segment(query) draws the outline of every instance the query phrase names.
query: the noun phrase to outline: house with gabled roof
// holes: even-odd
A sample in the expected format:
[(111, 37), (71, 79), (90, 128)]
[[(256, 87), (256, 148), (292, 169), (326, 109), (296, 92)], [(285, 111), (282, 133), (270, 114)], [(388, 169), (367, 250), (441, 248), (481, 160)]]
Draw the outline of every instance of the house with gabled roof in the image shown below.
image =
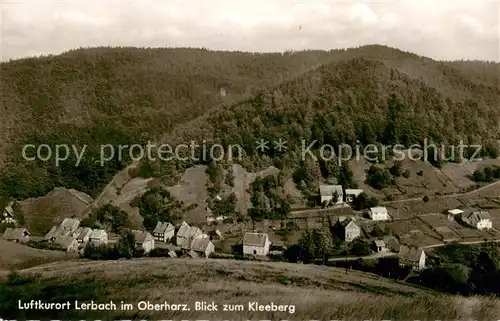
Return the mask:
[(399, 251), (399, 262), (401, 266), (407, 266), (411, 267), (415, 271), (419, 271), (425, 268), (426, 259), (426, 255), (425, 251), (421, 248), (413, 247), (409, 247), (402, 244)]
[(254, 233), (248, 232), (244, 234), (243, 241), (243, 254), (250, 255), (255, 255), (264, 256), (268, 255), (270, 246), (271, 243), (269, 239), (268, 234), (262, 233)]
[(161, 242), (170, 242), (173, 237), (174, 237), (175, 233), (175, 227), (171, 224), (167, 222), (161, 222), (159, 221), (156, 226), (153, 232), (153, 235), (156, 241)]
[(96, 230), (92, 230), (89, 240), (91, 244), (96, 245), (107, 244), (108, 242), (108, 234), (105, 230), (99, 229), (94, 229)]
[(74, 218), (65, 218), (61, 224), (60, 223), (60, 228), (69, 234), (74, 234), (77, 230), (79, 228), (80, 222), (78, 219)]
[(463, 213), (461, 216), (462, 221), (468, 225), (475, 228), (479, 230), (487, 229), (491, 229), (492, 228), (492, 224), (491, 217), (489, 213), (484, 211), (475, 211), (477, 212)]
[(12, 242), (21, 243), (25, 243), (29, 241), (29, 239), (30, 233), (24, 228), (8, 228), (4, 231), (3, 238), (4, 240)]
[(155, 248), (154, 238), (149, 232), (136, 230), (132, 230), (133, 236), (134, 234), (135, 244), (136, 248), (144, 250), (144, 253), (148, 253)]
[(214, 245), (209, 239), (205, 238), (196, 238), (192, 243), (191, 247), (191, 251), (195, 251), (198, 255), (203, 256), (207, 258), (215, 251), (215, 247)]
[[(344, 196), (343, 189), (341, 185), (320, 185), (319, 188), (320, 196), (320, 200), (321, 204), (326, 203), (338, 204), (342, 204)], [(334, 196), (336, 196), (336, 199), (334, 199)]]
[(190, 249), (193, 241), (194, 240), (198, 238), (202, 237), (203, 233), (199, 228), (193, 226), (189, 226), (186, 222), (183, 222), (179, 228), (176, 239), (177, 245), (178, 246), (182, 248), (180, 249)]
[(350, 242), (359, 237), (360, 237), (361, 233), (361, 228), (356, 224), (354, 218), (339, 217), (337, 222), (334, 227), (337, 231), (339, 236), (346, 242)]

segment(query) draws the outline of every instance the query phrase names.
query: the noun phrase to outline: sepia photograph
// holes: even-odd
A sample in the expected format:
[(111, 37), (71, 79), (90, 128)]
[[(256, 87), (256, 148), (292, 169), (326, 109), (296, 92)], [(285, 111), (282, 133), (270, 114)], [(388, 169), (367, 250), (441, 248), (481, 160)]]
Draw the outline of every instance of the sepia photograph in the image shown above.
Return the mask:
[(123, 320), (230, 321), (500, 321), (500, 0), (0, 0), (0, 321), (119, 321)]

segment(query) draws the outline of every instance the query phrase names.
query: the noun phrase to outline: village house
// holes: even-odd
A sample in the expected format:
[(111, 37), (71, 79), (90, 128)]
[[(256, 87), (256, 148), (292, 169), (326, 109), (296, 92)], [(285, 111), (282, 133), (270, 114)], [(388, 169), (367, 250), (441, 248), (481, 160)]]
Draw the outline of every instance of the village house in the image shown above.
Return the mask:
[(168, 242), (174, 237), (175, 233), (175, 227), (171, 224), (167, 222), (158, 222), (153, 232), (153, 235), (156, 241), (165, 243)]
[(384, 241), (382, 240), (375, 240), (373, 243), (375, 251), (379, 253), (384, 252), (388, 252), (388, 249)]
[(389, 220), (389, 217), (388, 212), (386, 207), (373, 207), (369, 209), (368, 213), (371, 220), (376, 221), (382, 221)]
[(2, 222), (7, 223), (15, 223), (14, 212), (13, 208), (14, 204), (13, 200), (12, 202), (9, 203), (4, 209), (2, 217)]
[(145, 254), (148, 253), (155, 248), (154, 237), (149, 233), (145, 231), (143, 231), (133, 230), (132, 232), (134, 235), (135, 241), (135, 245), (137, 249), (143, 249)]
[(268, 234), (260, 233), (254, 233), (246, 232), (243, 238), (243, 254), (250, 255), (255, 255), (264, 256), (268, 255), (270, 246), (271, 243), (269, 239)]
[(25, 243), (29, 241), (29, 239), (30, 233), (24, 228), (7, 228), (3, 234), (3, 238), (4, 240), (18, 243)]
[(346, 242), (350, 242), (357, 238), (361, 235), (361, 229), (355, 222), (352, 218), (340, 217), (339, 218), (336, 224), (336, 228), (340, 235), (339, 236)]
[(79, 244), (87, 244), (85, 243), (89, 242), (91, 234), (92, 234), (92, 229), (91, 229), (87, 227), (80, 227), (76, 232), (77, 237), (76, 238)]
[(385, 244), (389, 251), (396, 253), (398, 253), (400, 249), (401, 246), (397, 238), (391, 235), (388, 235), (383, 238)]
[(411, 267), (415, 271), (420, 271), (425, 268), (426, 256), (425, 252), (422, 248), (410, 247), (402, 245), (399, 251), (399, 262), (401, 266), (407, 266)]
[(345, 192), (345, 199), (346, 203), (353, 203), (355, 200), (363, 191), (362, 189), (346, 189)]
[(204, 238), (197, 238), (192, 242), (191, 251), (195, 251), (198, 255), (203, 256), (207, 259), (215, 250), (214, 244), (208, 239)]
[[(320, 200), (321, 204), (327, 203), (336, 204), (342, 204), (343, 202), (343, 190), (341, 185), (321, 185), (319, 186), (320, 196)], [(336, 198), (338, 199), (333, 200), (334, 196), (338, 197)]]
[(66, 236), (58, 236), (54, 238), (54, 243), (60, 246), (64, 251), (69, 252), (74, 252), (78, 251), (79, 245), (78, 241), (74, 237)]
[(487, 229), (491, 229), (492, 227), (492, 223), (491, 218), (489, 213), (484, 211), (476, 211), (478, 212), (473, 212), (466, 214), (462, 214), (462, 221), (466, 224), (479, 230)]
[(177, 246), (181, 247), (181, 249), (190, 249), (193, 241), (194, 240), (198, 238), (202, 237), (203, 233), (202, 232), (199, 228), (193, 226), (193, 227), (189, 226), (186, 222), (183, 222), (180, 227), (177, 233), (176, 242), (177, 242)]
[(64, 231), (66, 235), (70, 235), (76, 237), (76, 235), (74, 235), (79, 227), (80, 223), (81, 222), (77, 219), (73, 218), (65, 218), (61, 224), (60, 223), (60, 228)]
[(101, 229), (97, 230), (92, 230), (92, 232), (89, 239), (90, 239), (90, 243), (93, 245), (97, 245), (106, 244), (108, 243), (108, 235), (106, 231)]

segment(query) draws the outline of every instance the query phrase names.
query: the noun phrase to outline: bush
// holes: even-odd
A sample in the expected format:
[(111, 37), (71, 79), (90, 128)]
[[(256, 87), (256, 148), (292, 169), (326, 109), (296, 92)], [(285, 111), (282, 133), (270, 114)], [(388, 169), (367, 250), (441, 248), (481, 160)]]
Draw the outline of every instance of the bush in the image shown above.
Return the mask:
[(411, 170), (407, 169), (402, 173), (402, 176), (405, 178), (409, 178), (411, 174), (410, 175), (410, 171)]
[(429, 198), (427, 195), (423, 197), (423, 201), (426, 202), (430, 201), (429, 200)]
[(389, 171), (388, 170), (379, 168), (374, 165), (372, 165), (367, 172), (367, 183), (374, 188), (381, 190), (382, 189), (390, 186), (392, 182), (392, 177)]

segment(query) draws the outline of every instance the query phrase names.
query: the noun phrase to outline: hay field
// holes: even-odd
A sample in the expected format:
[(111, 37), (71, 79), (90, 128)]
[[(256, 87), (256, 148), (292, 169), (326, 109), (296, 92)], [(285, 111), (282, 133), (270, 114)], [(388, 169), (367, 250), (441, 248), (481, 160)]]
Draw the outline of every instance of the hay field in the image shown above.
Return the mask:
[(0, 240), (0, 269), (6, 269), (24, 268), (33, 266), (44, 263), (60, 260), (68, 259), (70, 256), (63, 252), (36, 249), (23, 245), (2, 240)]
[[(449, 320), (498, 317), (498, 309), (483, 310), (486, 304), (499, 307), (499, 300), (475, 300), (441, 294), (400, 282), (392, 281), (381, 277), (352, 270), (347, 273), (342, 269), (296, 264), (220, 260), (140, 259), (102, 262), (70, 262), (50, 264), (22, 271), (20, 275), (29, 278), (10, 287), (12, 297), (8, 297), (0, 309), (7, 309), (19, 300), (33, 297), (42, 298), (48, 288), (58, 294), (56, 301), (72, 300), (106, 302), (110, 300), (117, 302), (123, 301), (134, 304), (143, 300), (159, 303), (165, 302), (187, 304), (192, 310), (183, 312), (165, 311), (138, 311), (136, 305), (132, 311), (93, 312), (89, 311), (50, 311), (52, 318), (98, 317), (102, 319), (115, 317), (164, 319), (181, 318), (192, 320), (200, 319), (263, 320), (367, 320)], [(263, 304), (280, 304), (295, 305), (295, 313), (282, 312), (248, 311), (248, 304), (252, 301), (258, 301)], [(219, 305), (219, 312), (194, 311), (194, 301), (214, 302)], [(220, 312), (223, 304), (242, 304), (245, 312)], [(37, 313), (30, 311), (25, 317), (40, 317), (42, 312)], [(19, 317), (20, 311), (13, 308), (14, 317)]]

